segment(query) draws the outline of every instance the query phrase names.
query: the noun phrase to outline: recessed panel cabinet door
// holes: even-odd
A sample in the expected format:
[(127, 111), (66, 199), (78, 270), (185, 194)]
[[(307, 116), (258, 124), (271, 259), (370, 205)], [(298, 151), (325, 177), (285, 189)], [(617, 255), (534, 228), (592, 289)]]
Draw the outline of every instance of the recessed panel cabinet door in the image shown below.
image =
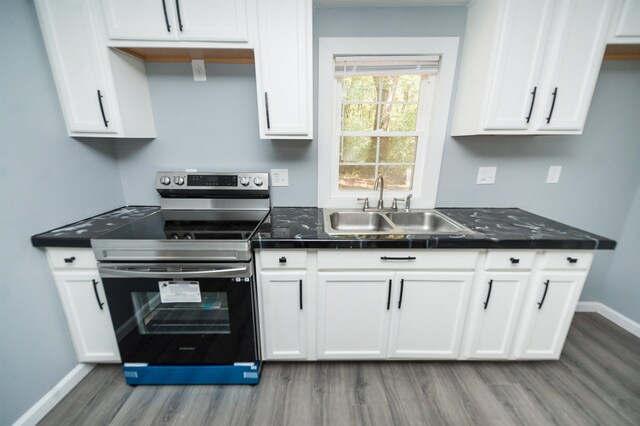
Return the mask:
[(392, 318), (389, 347), (389, 358), (431, 359), (454, 359), (458, 357), (467, 310), (473, 273), (423, 272), (425, 273), (397, 273), (394, 296), (392, 302)]
[(102, 8), (106, 22), (109, 38), (114, 39), (145, 40), (173, 40), (177, 39), (178, 30), (174, 4), (174, 0), (102, 0)]
[(393, 272), (344, 272), (328, 273), (318, 272), (317, 294), (317, 359), (383, 359), (387, 355)]
[(584, 125), (604, 53), (613, 7), (613, 0), (566, 0), (558, 3), (555, 11), (557, 15), (556, 26), (551, 36), (555, 41), (553, 50), (548, 52), (547, 59), (549, 70), (545, 85), (546, 89), (540, 96), (540, 114), (537, 118), (537, 129), (542, 130), (582, 130)]
[(524, 301), (522, 318), (517, 333), (514, 355), (518, 359), (558, 359), (564, 344), (587, 273), (557, 272), (537, 273), (530, 282), (530, 288)]
[(247, 13), (245, 0), (178, 0), (176, 4), (176, 15), (179, 16), (176, 29), (181, 40), (247, 42)]
[(501, 273), (497, 272), (492, 274), (482, 273), (475, 283), (470, 303), (465, 340), (465, 356), (471, 359), (508, 359), (521, 308), (525, 288), (530, 273)]
[(307, 313), (309, 308), (305, 302), (306, 298), (306, 271), (262, 271), (260, 275), (260, 293), (265, 344), (266, 352), (263, 356), (265, 360), (286, 359), (307, 359)]
[(552, 15), (552, 2), (548, 0), (530, 1), (510, 0), (505, 2), (505, 12), (502, 17), (501, 30), (497, 35), (496, 57), (489, 92), (485, 130), (503, 130), (528, 129), (531, 115), (539, 99), (539, 76)]
[(70, 330), (73, 343), (80, 362), (120, 362), (120, 355), (101, 279), (97, 272), (84, 272), (71, 271), (63, 273), (59, 272), (54, 273), (55, 280)]

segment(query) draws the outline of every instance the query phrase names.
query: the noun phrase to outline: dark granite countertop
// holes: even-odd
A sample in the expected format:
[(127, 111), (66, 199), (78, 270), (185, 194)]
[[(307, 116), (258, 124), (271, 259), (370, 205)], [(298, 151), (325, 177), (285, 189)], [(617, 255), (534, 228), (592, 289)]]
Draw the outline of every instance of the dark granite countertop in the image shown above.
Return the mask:
[(31, 237), (32, 245), (36, 247), (91, 247), (90, 239), (100, 236), (116, 229), (129, 223), (137, 221), (154, 213), (160, 208), (156, 206), (124, 206), (98, 215), (39, 234), (35, 235)]
[(616, 241), (575, 228), (517, 208), (439, 208), (435, 209), (477, 233), (473, 234), (429, 235), (392, 235), (388, 236), (362, 235), (331, 236), (324, 232), (322, 209), (313, 207), (274, 207), (266, 220), (252, 239), (252, 248), (302, 248), (435, 248), (477, 248), (530, 249), (578, 249), (582, 250), (605, 249), (615, 249)]

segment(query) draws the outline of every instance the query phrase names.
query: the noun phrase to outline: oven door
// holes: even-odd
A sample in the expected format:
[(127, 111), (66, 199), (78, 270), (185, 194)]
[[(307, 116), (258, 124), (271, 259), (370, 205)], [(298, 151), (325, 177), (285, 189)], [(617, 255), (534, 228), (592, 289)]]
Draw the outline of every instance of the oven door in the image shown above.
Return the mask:
[(254, 283), (252, 263), (208, 264), (196, 263), (98, 263), (121, 356), (123, 362), (174, 365), (211, 364), (230, 364), (236, 362), (253, 362), (257, 360), (253, 291)]

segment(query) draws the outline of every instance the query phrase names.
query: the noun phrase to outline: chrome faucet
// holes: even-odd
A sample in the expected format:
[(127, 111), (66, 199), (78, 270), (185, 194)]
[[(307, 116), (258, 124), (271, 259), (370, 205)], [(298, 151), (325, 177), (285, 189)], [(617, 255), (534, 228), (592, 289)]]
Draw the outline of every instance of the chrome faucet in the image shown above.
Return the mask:
[(405, 205), (405, 211), (408, 212), (409, 212), (411, 207), (410, 207), (412, 196), (413, 198), (412, 194), (408, 194), (406, 198)]
[(374, 190), (378, 190), (378, 186), (380, 186), (379, 190), (380, 194), (377, 207), (379, 209), (383, 209), (384, 207), (383, 195), (384, 187), (384, 178), (382, 174), (379, 174), (376, 178), (374, 185)]

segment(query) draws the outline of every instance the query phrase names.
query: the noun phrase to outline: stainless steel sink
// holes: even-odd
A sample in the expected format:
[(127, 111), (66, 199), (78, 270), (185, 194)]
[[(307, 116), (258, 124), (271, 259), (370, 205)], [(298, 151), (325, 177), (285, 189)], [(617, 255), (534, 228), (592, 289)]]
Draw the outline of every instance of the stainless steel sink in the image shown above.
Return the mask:
[(394, 230), (393, 226), (384, 215), (376, 212), (348, 211), (332, 212), (327, 215), (331, 226), (331, 230), (347, 234), (392, 234)]
[(433, 210), (417, 210), (409, 212), (398, 211), (390, 212), (367, 212), (360, 210), (324, 209), (324, 229), (330, 235), (392, 235), (415, 234), (470, 234), (474, 232), (440, 213)]

